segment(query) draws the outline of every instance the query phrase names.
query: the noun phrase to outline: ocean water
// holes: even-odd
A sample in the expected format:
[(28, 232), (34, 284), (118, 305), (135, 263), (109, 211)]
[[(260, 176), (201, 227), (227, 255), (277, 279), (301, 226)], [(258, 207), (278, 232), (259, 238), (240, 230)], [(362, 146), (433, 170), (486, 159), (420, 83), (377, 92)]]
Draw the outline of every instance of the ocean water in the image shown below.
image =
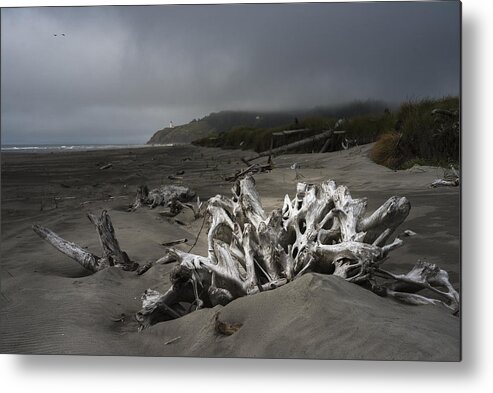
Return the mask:
[(31, 145), (27, 144), (23, 145), (11, 145), (7, 144), (5, 145), (1, 145), (1, 153), (45, 153), (67, 151), (77, 151), (100, 150), (131, 148), (142, 148), (156, 146), (173, 146), (172, 144), (160, 145), (145, 145), (117, 144), (76, 144), (72, 145), (68, 144), (49, 144)]

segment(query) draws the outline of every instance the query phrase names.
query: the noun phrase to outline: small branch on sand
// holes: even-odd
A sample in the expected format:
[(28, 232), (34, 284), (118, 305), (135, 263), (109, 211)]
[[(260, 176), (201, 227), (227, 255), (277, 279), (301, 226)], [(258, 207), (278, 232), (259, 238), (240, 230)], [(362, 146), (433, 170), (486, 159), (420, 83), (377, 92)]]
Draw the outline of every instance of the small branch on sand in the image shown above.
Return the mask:
[(178, 239), (173, 241), (165, 242), (164, 242), (160, 244), (167, 247), (176, 245), (189, 242), (187, 238), (181, 238), (183, 239)]
[(179, 337), (176, 337), (165, 342), (164, 345), (168, 345), (173, 343), (181, 339), (181, 336), (177, 336)]
[(253, 164), (251, 165), (247, 168), (243, 170), (237, 171), (234, 175), (226, 177), (225, 180), (228, 181), (233, 182), (248, 175), (250, 175), (258, 173), (268, 172), (268, 171), (272, 170), (272, 164), (268, 163), (269, 164)]
[(108, 169), (112, 167), (113, 165), (112, 163), (108, 163), (108, 164), (102, 166), (98, 169), (103, 170)]
[[(129, 196), (125, 195), (120, 195), (118, 196), (110, 196), (107, 198), (106, 199), (90, 200), (82, 202), (79, 205), (79, 207), (82, 207), (88, 204), (102, 202), (106, 202), (111, 201), (117, 198), (126, 198)], [(74, 199), (77, 197), (67, 197), (65, 198), (60, 198), (63, 199)]]

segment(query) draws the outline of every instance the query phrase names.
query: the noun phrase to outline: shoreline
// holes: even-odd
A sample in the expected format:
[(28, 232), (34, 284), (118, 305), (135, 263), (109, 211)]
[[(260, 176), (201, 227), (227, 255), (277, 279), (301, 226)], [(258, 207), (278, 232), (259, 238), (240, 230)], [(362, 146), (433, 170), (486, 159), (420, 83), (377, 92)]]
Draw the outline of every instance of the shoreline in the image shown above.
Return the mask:
[(2, 145), (0, 152), (3, 154), (48, 154), (55, 153), (78, 152), (87, 152), (106, 151), (124, 149), (137, 149), (158, 147), (156, 148), (165, 147), (172, 147), (180, 144), (171, 143), (167, 144), (124, 144), (118, 145), (106, 144), (78, 144), (74, 145), (66, 144), (28, 145)]

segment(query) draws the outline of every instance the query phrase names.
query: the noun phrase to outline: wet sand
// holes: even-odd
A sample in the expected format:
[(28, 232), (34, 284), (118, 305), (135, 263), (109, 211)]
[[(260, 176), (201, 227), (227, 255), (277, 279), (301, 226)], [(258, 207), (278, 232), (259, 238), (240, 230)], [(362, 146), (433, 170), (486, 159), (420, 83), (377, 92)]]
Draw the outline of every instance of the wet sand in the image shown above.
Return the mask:
[[(121, 247), (133, 260), (142, 264), (159, 258), (165, 252), (160, 243), (185, 237), (194, 242), (203, 220), (194, 220), (190, 212), (182, 212), (177, 218), (185, 224), (180, 225), (160, 216), (160, 208), (127, 212), (139, 185), (181, 184), (190, 187), (204, 200), (219, 193), (229, 195), (231, 186), (223, 178), (246, 166), (239, 159), (249, 153), (185, 146), (44, 154), (2, 154), (0, 341), (0, 353), (29, 353), (110, 355), (244, 357), (350, 359), (440, 360), (455, 361), (460, 359), (460, 319), (441, 306), (409, 306), (381, 297), (336, 277), (309, 274), (279, 289), (235, 300), (227, 306), (195, 312), (177, 320), (161, 323), (139, 333), (132, 315), (141, 308), (140, 296), (147, 287), (165, 291), (169, 285), (168, 273), (174, 265), (156, 265), (142, 276), (112, 268), (92, 274), (41, 240), (30, 228), (36, 222), (49, 228), (61, 236), (84, 246), (96, 254), (100, 254), (97, 234), (85, 214), (108, 209)], [(412, 206), (411, 213), (401, 229), (412, 229), (418, 235), (405, 239), (405, 245), (392, 253), (386, 264), (388, 270), (406, 273), (419, 258), (437, 264), (449, 272), (452, 284), (458, 289), (460, 268), (460, 197), (458, 188), (429, 189), (429, 184), (442, 174), (439, 168), (424, 167), (416, 171), (394, 171), (374, 164), (367, 157), (369, 145), (340, 152), (304, 155), (284, 155), (276, 158), (274, 171), (254, 176), (266, 211), (281, 205), (285, 194), (294, 195), (296, 182), (292, 164), (298, 161), (303, 181), (316, 182), (332, 179), (349, 187), (353, 197), (368, 196), (370, 212), (393, 195), (407, 196)], [(218, 336), (213, 330), (213, 316), (219, 309), (222, 320), (243, 323), (241, 329), (231, 336)], [(194, 253), (206, 255), (206, 234), (203, 230), (194, 249)], [(180, 180), (169, 180), (168, 176), (184, 170)], [(191, 244), (184, 244), (181, 249), (188, 250)], [(111, 168), (99, 169), (110, 162)]]

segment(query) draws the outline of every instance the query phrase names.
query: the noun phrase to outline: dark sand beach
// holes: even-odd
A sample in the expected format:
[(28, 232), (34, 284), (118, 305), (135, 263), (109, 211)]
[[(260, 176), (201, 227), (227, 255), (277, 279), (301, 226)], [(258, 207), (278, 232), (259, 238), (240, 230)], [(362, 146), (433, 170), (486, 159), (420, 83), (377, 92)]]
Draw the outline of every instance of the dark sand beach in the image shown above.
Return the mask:
[[(121, 247), (140, 265), (158, 259), (165, 252), (160, 243), (186, 237), (190, 243), (178, 246), (187, 252), (199, 232), (203, 220), (194, 220), (191, 212), (184, 211), (177, 217), (184, 226), (159, 215), (160, 209), (141, 208), (134, 212), (127, 212), (139, 185), (181, 184), (190, 187), (204, 200), (218, 194), (230, 195), (231, 184), (222, 179), (245, 166), (240, 159), (246, 152), (183, 146), (43, 154), (2, 154), (0, 344), (0, 353), (239, 357), (458, 361), (460, 357), (460, 319), (441, 306), (409, 306), (377, 295), (337, 277), (308, 274), (278, 289), (238, 299), (227, 305), (198, 311), (176, 320), (160, 323), (140, 332), (133, 316), (141, 307), (140, 295), (149, 288), (165, 291), (169, 285), (168, 273), (174, 265), (156, 265), (143, 275), (111, 268), (92, 274), (39, 238), (30, 227), (35, 223), (48, 227), (66, 239), (82, 245), (98, 255), (100, 247), (96, 232), (85, 214), (108, 209)], [(298, 161), (304, 181), (312, 183), (332, 179), (349, 187), (353, 197), (368, 197), (370, 212), (393, 195), (406, 196), (412, 204), (410, 215), (399, 230), (410, 229), (418, 234), (404, 239), (404, 246), (395, 251), (385, 263), (389, 270), (404, 274), (420, 259), (437, 264), (449, 273), (452, 284), (459, 290), (460, 256), (460, 188), (429, 188), (430, 183), (443, 174), (440, 168), (422, 167), (418, 170), (396, 171), (374, 164), (367, 156), (370, 146), (366, 145), (334, 153), (278, 156), (273, 172), (254, 175), (266, 211), (281, 205), (285, 194), (295, 195), (296, 182), (292, 164)], [(213, 329), (214, 315), (219, 309), (222, 320), (242, 323), (241, 330), (230, 336), (218, 336)], [(205, 255), (207, 233), (203, 230), (194, 249), (195, 253)], [(179, 180), (167, 179), (179, 171), (185, 171)], [(107, 169), (99, 169), (109, 162), (113, 166)]]

